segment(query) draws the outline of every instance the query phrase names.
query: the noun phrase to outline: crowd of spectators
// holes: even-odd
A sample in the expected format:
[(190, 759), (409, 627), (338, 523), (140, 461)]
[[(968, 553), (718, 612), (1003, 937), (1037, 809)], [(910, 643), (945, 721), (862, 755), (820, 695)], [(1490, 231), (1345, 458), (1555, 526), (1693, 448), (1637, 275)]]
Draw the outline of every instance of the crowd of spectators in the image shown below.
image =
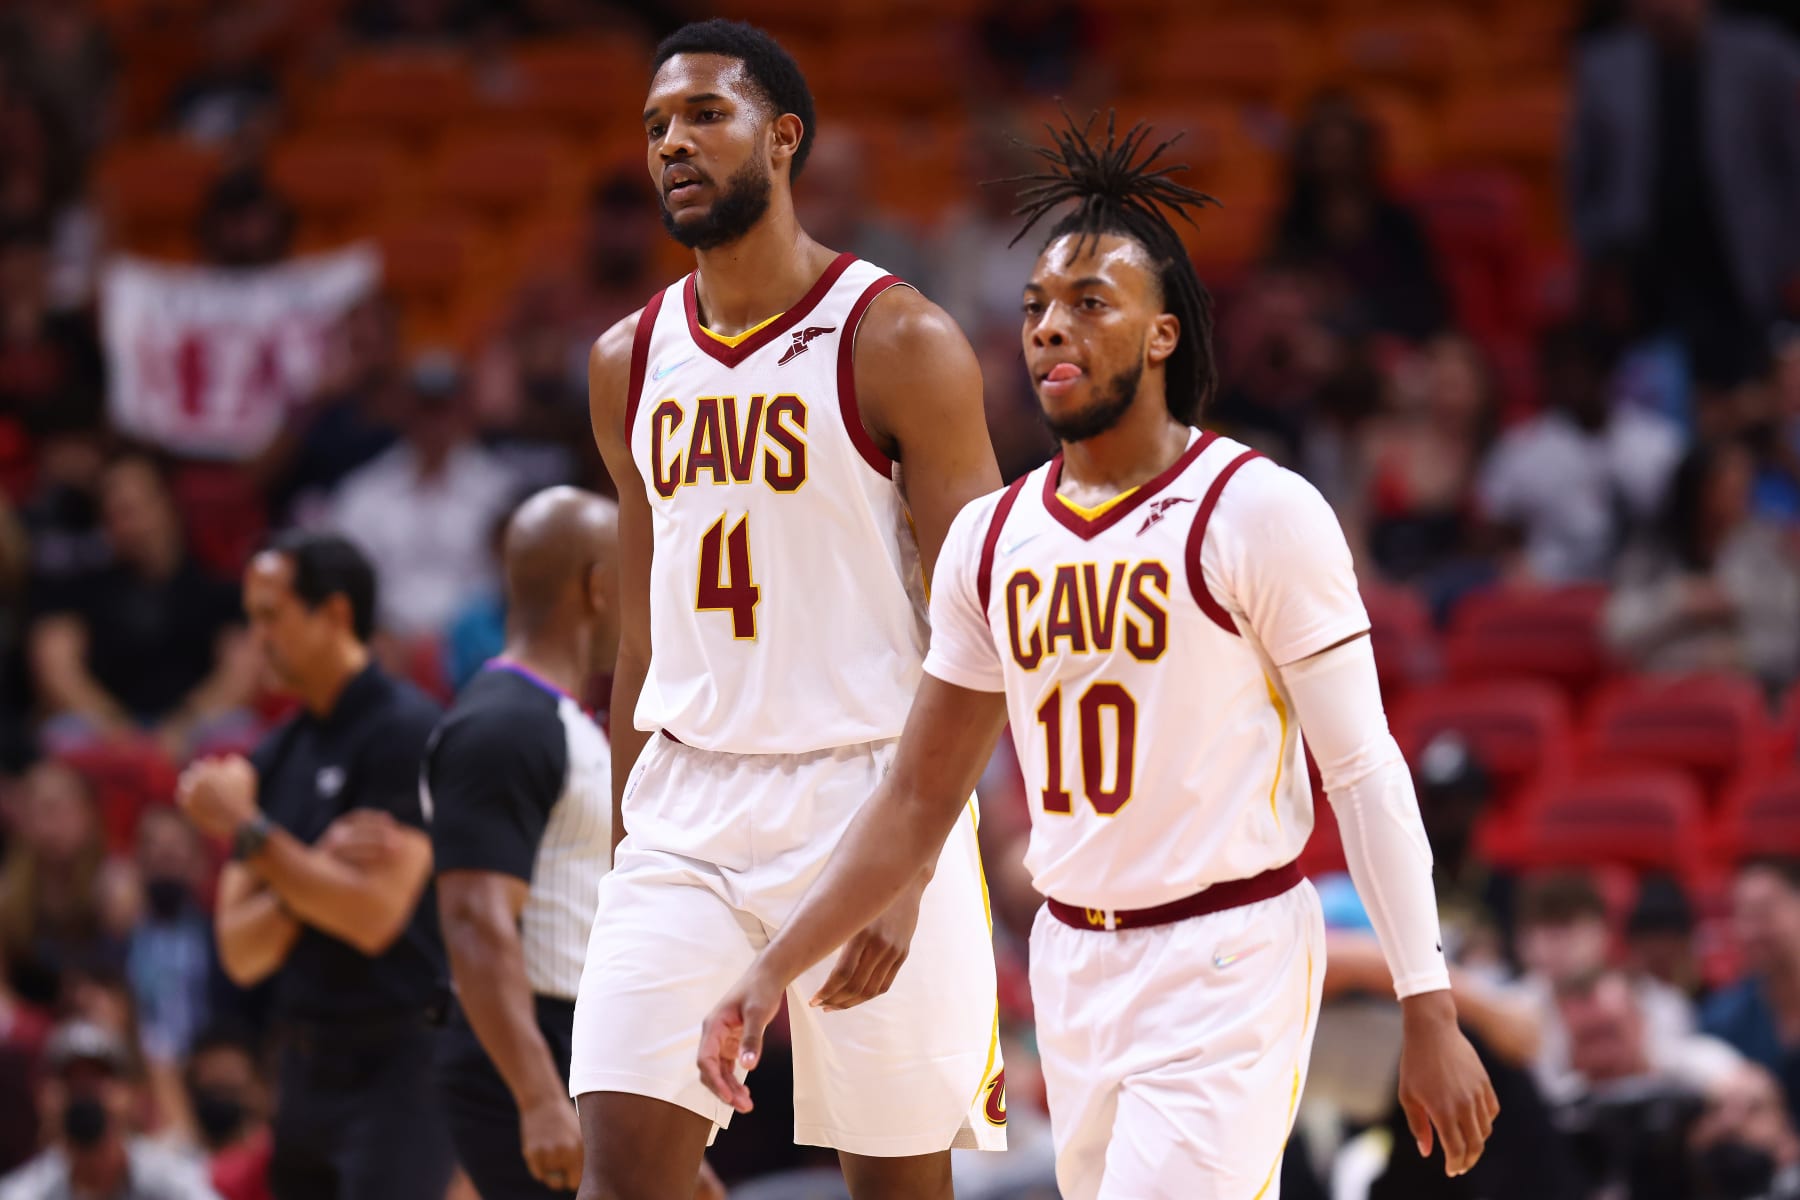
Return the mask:
[[(1778, 25), (1695, 0), (1635, 0), (1567, 46), (1571, 88), (1565, 286), (1526, 323), (1523, 358), (1465, 319), (1448, 255), (1417, 198), (1389, 182), (1378, 123), (1350, 92), (1318, 95), (1286, 131), (1286, 189), (1250, 267), (1217, 287), (1222, 387), (1211, 420), (1311, 478), (1341, 515), (1366, 585), (1411, 590), (1440, 625), (1474, 592), (1587, 583), (1609, 586), (1603, 633), (1618, 664), (1642, 672), (1729, 671), (1754, 678), (1774, 704), (1800, 680), (1800, 50)], [(261, 997), (232, 988), (217, 968), (207, 912), (220, 853), (167, 805), (175, 770), (198, 754), (245, 747), (282, 712), (241, 629), (230, 514), (204, 504), (193, 463), (121, 436), (108, 413), (109, 364), (95, 316), (108, 237), (90, 166), (111, 133), (121, 55), (91, 2), (22, 0), (0, 22), (0, 1200), (48, 1196), (71, 1171), (102, 1196), (124, 1170), (158, 1196), (262, 1197), (270, 1104)], [(1467, 744), (1444, 737), (1416, 761), (1460, 998), (1506, 1107), (1488, 1160), (1466, 1181), (1419, 1174), (1392, 1093), (1398, 1017), (1353, 892), (1322, 877), (1335, 937), (1318, 1053), (1285, 1183), (1288, 1196), (1800, 1197), (1800, 860), (1760, 859), (1737, 870), (1725, 905), (1742, 972), (1721, 980), (1702, 970), (1698, 902), (1672, 877), (1628, 882), (1597, 872), (1518, 877), (1481, 860), (1472, 831), (1493, 788)], [(592, 180), (579, 255), (528, 276), (472, 346), (408, 345), (394, 297), (359, 302), (329, 331), (319, 382), (260, 455), (227, 469), (258, 527), (335, 527), (365, 546), (381, 573), (380, 655), (441, 696), (498, 648), (495, 533), (516, 498), (551, 481), (607, 486), (586, 428), (585, 360), (591, 338), (669, 280), (651, 191), (629, 172)], [(978, 181), (1017, 172), (1019, 149), (990, 129), (968, 145), (964, 194), (929, 230), (888, 212), (869, 182), (870, 144), (842, 127), (822, 135), (797, 195), (813, 236), (900, 272), (957, 317), (982, 360), (994, 446), (1009, 480), (1052, 452), (1017, 360), (1017, 295), (1036, 246), (1012, 240), (1011, 197)], [(231, 153), (195, 230), (202, 260), (228, 270), (283, 262), (293, 255), (294, 215), (258, 159), (284, 109), (269, 30), (281, 1), (213, 5), (199, 67), (170, 94), (164, 128)], [(1016, 1164), (960, 1163), (972, 1185), (1047, 1162), (1022, 956), (1035, 898), (1018, 864), (1027, 811), (1005, 744), (982, 782)], [(427, 41), (484, 49), (514, 37), (641, 22), (650, 34), (689, 14), (636, 4), (630, 14), (587, 0), (356, 0), (317, 38), (372, 44)], [(1106, 31), (1089, 4), (997, 3), (968, 30), (993, 94), (1057, 95), (1100, 85), (1082, 51)], [(720, 1140), (714, 1161), (729, 1182), (815, 1162), (791, 1143), (780, 1103), (764, 1103)], [(758, 1097), (782, 1095), (780, 1055), (769, 1056)]]

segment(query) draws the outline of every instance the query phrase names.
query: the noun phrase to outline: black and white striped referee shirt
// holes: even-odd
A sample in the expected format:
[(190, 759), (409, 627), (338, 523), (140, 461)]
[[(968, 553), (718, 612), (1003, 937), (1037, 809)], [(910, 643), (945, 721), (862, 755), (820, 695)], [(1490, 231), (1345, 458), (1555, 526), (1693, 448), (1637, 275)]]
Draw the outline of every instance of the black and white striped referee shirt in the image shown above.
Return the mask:
[(432, 735), (424, 761), (421, 796), (433, 843), (436, 871), (477, 870), (501, 872), (528, 881), (530, 892), (519, 923), (526, 971), (535, 994), (573, 1001), (577, 993), (600, 880), (609, 868), (611, 835), (610, 746), (604, 733), (574, 699), (519, 665), (494, 659), (468, 683)]

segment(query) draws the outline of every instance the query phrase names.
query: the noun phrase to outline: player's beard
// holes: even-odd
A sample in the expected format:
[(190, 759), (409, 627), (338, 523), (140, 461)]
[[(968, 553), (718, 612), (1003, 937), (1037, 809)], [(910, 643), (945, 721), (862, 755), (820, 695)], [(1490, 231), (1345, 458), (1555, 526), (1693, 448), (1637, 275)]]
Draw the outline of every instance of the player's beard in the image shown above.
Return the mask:
[(1141, 360), (1112, 377), (1089, 404), (1075, 412), (1053, 417), (1040, 403), (1039, 410), (1041, 418), (1052, 434), (1062, 443), (1075, 443), (1090, 439), (1111, 430), (1123, 419), (1135, 400), (1144, 368)]
[(710, 250), (732, 243), (745, 235), (761, 220), (768, 210), (772, 192), (771, 175), (766, 166), (752, 157), (719, 188), (714, 203), (704, 214), (678, 223), (667, 206), (666, 197), (658, 196), (662, 224), (672, 238), (689, 249)]

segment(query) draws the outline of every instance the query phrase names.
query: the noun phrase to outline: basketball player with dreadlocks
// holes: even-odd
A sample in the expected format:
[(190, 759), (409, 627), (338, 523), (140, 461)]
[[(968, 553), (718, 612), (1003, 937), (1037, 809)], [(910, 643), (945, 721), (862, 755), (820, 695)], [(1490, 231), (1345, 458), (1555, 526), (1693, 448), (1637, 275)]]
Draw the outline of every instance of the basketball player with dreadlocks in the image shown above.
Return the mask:
[[(878, 267), (818, 245), (797, 224), (792, 190), (814, 137), (814, 105), (798, 66), (766, 33), (733, 22), (709, 21), (680, 29), (658, 48), (641, 123), (667, 231), (696, 254), (696, 270), (599, 338), (589, 361), (594, 434), (618, 488), (622, 631), (613, 695), (616, 772), (613, 870), (603, 878), (575, 1011), (570, 1079), (586, 1146), (582, 1200), (659, 1200), (690, 1193), (705, 1144), (732, 1113), (693, 1074), (700, 1024), (711, 1004), (782, 924), (888, 766), (921, 674), (927, 638), (924, 584), (957, 511), (999, 483), (973, 350), (945, 313)], [(1004, 1148), (995, 973), (969, 790), (960, 827), (848, 941), (832, 986), (838, 1012), (793, 1005), (796, 1141), (836, 1148), (856, 1200), (949, 1198), (951, 1147)], [(831, 965), (822, 963), (795, 1001), (822, 986)]]
[(956, 825), (967, 794), (1009, 718), (1033, 805), (1027, 866), (1046, 901), (1031, 936), (1031, 983), (1062, 1191), (1069, 1200), (1249, 1200), (1277, 1195), (1279, 1163), (1305, 1077), (1323, 976), (1324, 931), (1318, 896), (1294, 866), (1314, 822), (1299, 728), (1309, 737), (1406, 1016), (1400, 1094), (1422, 1154), (1441, 1140), (1449, 1174), (1461, 1174), (1478, 1159), (1498, 1106), (1483, 1069), (1458, 1028), (1439, 940), (1429, 853), (1407, 769), (1387, 728), (1350, 555), (1332, 510), (1308, 483), (1228, 439), (1196, 428), (1214, 384), (1209, 302), (1167, 217), (1211, 199), (1171, 181), (1143, 126), (1118, 139), (1109, 121), (1103, 146), (1072, 126), (1038, 152), (1054, 169), (1026, 179), (1023, 235), (1059, 205), (1077, 206), (1054, 225), (1024, 291), (1023, 349), (1042, 410), (1063, 449), (1054, 461), (962, 510), (943, 547), (931, 601), (932, 643), (894, 765), (796, 911), (705, 1023), (699, 1068), (710, 1089), (742, 1111), (751, 1105), (744, 1081), (784, 988), (889, 903)]

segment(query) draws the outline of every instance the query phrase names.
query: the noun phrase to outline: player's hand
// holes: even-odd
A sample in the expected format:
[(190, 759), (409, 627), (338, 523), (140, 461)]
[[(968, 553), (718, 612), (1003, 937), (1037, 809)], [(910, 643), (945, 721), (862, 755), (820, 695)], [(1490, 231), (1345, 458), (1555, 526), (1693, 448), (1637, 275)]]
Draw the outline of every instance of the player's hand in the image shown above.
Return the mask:
[(714, 1095), (740, 1113), (753, 1109), (749, 1091), (736, 1073), (740, 1069), (748, 1073), (759, 1061), (766, 1028), (777, 1013), (785, 985), (768, 976), (755, 963), (704, 1021), (697, 1063), (703, 1082)]
[(881, 995), (889, 989), (908, 955), (911, 941), (918, 921), (919, 908), (926, 880), (922, 879), (902, 894), (884, 914), (845, 944), (830, 974), (811, 999), (810, 1005), (831, 1011), (849, 1008)]
[(554, 1095), (522, 1109), (520, 1116), (520, 1133), (523, 1156), (530, 1174), (551, 1190), (574, 1192), (579, 1187), (583, 1168), (583, 1145), (575, 1106), (568, 1098)]
[(359, 807), (334, 820), (319, 841), (319, 849), (328, 855), (354, 867), (367, 870), (391, 860), (399, 851), (405, 831), (404, 827), (386, 811)]
[(1465, 1173), (1480, 1159), (1500, 1106), (1485, 1069), (1457, 1023), (1451, 993), (1446, 990), (1415, 995), (1403, 1001), (1404, 1036), (1400, 1067), (1399, 1099), (1422, 1157), (1431, 1155), (1434, 1129), (1444, 1148), (1446, 1174), (1453, 1177)]

